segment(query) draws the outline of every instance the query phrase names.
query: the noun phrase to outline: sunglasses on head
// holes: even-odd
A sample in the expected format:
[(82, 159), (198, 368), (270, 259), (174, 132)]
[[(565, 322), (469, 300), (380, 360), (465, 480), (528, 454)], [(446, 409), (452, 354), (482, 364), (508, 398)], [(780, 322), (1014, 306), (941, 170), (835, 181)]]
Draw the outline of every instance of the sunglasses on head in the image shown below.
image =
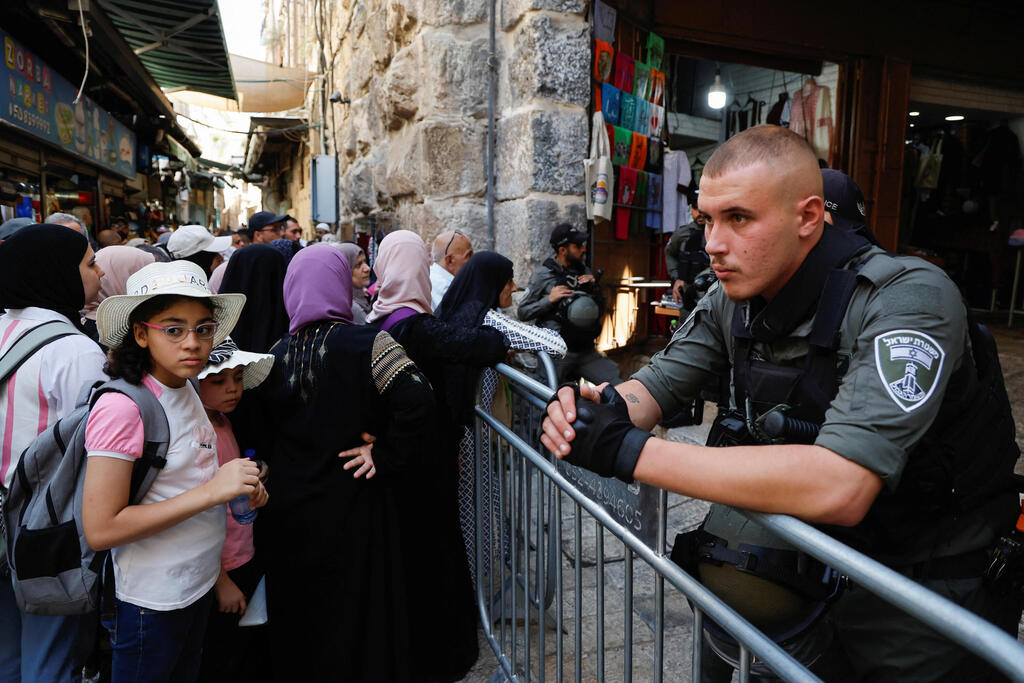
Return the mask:
[(466, 236), (458, 230), (454, 230), (451, 238), (444, 251), (444, 255), (446, 256), (456, 237), (459, 236)]

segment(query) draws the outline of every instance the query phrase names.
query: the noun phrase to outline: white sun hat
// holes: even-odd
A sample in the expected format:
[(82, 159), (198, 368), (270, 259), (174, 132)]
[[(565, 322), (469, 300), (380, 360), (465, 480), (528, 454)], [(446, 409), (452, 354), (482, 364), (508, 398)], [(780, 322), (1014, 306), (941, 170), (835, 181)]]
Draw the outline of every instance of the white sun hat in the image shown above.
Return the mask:
[(275, 358), (272, 354), (263, 354), (248, 352), (240, 350), (230, 337), (229, 337), (212, 349), (207, 364), (198, 376), (198, 380), (202, 380), (209, 376), (214, 375), (226, 370), (243, 367), (243, 389), (248, 390), (254, 388), (263, 382), (269, 374), (274, 362)]
[(213, 317), (220, 324), (213, 340), (214, 347), (226, 339), (234, 327), (246, 301), (245, 294), (211, 294), (207, 276), (200, 266), (188, 261), (181, 260), (164, 263), (151, 263), (129, 277), (126, 286), (127, 294), (111, 296), (104, 300), (97, 309), (96, 320), (101, 343), (110, 348), (119, 346), (131, 329), (129, 318), (134, 309), (147, 300), (159, 295), (174, 295), (202, 299), (210, 299), (213, 306)]
[(196, 254), (202, 251), (218, 253), (230, 248), (232, 240), (231, 236), (214, 237), (203, 225), (185, 225), (174, 231), (168, 239), (166, 245), (173, 258), (180, 259)]

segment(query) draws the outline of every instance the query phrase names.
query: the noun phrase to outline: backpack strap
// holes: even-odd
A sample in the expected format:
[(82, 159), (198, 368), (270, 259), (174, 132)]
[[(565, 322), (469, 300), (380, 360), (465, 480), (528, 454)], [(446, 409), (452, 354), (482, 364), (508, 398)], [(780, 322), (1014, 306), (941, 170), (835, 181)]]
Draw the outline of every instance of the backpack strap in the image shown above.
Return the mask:
[(389, 332), (391, 328), (399, 322), (415, 315), (419, 312), (409, 307), (401, 307), (387, 316), (381, 326), (381, 331)]
[(27, 359), (44, 346), (57, 339), (79, 333), (75, 328), (63, 321), (54, 320), (43, 323), (34, 327), (20, 336), (0, 359), (0, 384), (4, 383)]
[(144, 428), (144, 443), (142, 456), (134, 463), (131, 479), (130, 496), (131, 504), (139, 504), (161, 469), (166, 465), (166, 456), (170, 440), (169, 427), (165, 412), (155, 395), (144, 385), (131, 384), (123, 379), (115, 379), (106, 383), (94, 392), (91, 399), (92, 406), (102, 394), (112, 391), (126, 395), (133, 400), (138, 407)]

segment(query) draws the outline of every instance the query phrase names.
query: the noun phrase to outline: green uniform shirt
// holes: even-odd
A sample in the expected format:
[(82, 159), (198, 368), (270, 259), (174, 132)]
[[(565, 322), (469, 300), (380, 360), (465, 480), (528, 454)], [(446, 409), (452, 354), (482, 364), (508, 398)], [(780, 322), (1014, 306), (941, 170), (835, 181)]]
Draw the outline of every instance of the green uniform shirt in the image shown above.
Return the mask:
[[(928, 431), (942, 403), (951, 374), (971, 358), (965, 309), (956, 286), (940, 269), (918, 258), (892, 256), (875, 247), (850, 262), (861, 263), (857, 284), (840, 329), (839, 357), (848, 359), (848, 369), (841, 378), (837, 394), (829, 406), (816, 443), (878, 474), (889, 492), (896, 489), (911, 449)], [(700, 387), (718, 382), (717, 377), (730, 370), (733, 347), (731, 328), (735, 304), (717, 282), (677, 331), (666, 348), (653, 357), (650, 364), (632, 376), (648, 389), (666, 416), (676, 413), (684, 402), (698, 398)], [(905, 549), (897, 563), (901, 564), (960, 553), (989, 544), (994, 536), (984, 510), (959, 517), (938, 533), (921, 533), (921, 543)], [(766, 361), (781, 365), (803, 365), (813, 321), (811, 317), (796, 326), (790, 335), (770, 344), (755, 343), (752, 351)], [(735, 391), (730, 401), (735, 408)]]

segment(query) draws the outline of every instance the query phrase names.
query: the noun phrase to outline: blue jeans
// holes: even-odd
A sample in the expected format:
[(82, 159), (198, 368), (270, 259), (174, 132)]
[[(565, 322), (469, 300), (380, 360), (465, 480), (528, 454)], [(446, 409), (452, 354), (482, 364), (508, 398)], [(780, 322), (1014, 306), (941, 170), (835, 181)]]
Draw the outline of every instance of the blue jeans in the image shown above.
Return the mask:
[(95, 633), (95, 614), (76, 616), (44, 616), (20, 613), (16, 603), (13, 588), (8, 578), (0, 581), (0, 683), (61, 683), (81, 681), (82, 666), (92, 644)]
[(112, 619), (104, 619), (103, 624), (109, 633), (113, 651), (111, 683), (151, 683), (192, 682), (198, 678), (201, 651), (213, 594), (212, 590), (202, 598), (187, 607), (170, 611), (157, 611), (117, 600)]

